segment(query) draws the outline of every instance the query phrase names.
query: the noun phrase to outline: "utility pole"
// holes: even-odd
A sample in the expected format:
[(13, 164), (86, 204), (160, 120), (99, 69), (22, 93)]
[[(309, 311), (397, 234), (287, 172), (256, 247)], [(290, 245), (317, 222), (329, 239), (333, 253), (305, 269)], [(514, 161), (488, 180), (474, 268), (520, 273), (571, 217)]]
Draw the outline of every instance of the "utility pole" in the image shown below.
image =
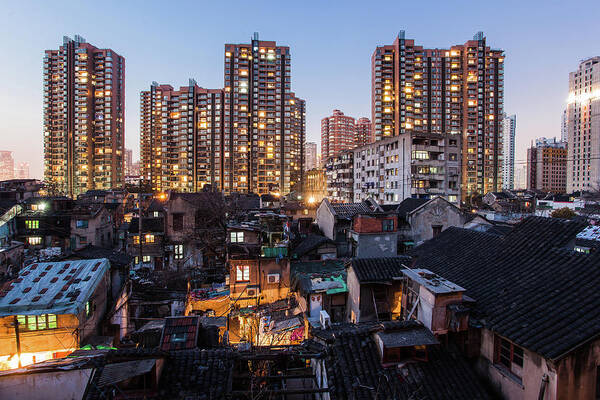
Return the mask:
[(21, 349), (19, 331), (19, 324), (16, 314), (14, 317), (14, 324), (16, 340), (17, 353), (18, 357), (18, 367), (20, 368), (22, 367), (21, 360)]

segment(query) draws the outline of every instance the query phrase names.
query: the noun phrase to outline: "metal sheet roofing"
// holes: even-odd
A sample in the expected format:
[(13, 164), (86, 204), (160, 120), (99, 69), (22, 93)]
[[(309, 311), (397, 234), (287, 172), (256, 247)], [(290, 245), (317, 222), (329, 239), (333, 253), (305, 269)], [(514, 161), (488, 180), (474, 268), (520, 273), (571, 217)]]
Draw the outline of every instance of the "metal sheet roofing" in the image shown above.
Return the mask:
[(29, 265), (21, 270), (17, 279), (6, 284), (0, 292), (0, 316), (21, 315), (56, 314), (76, 314), (80, 313), (110, 267), (108, 259), (93, 259), (91, 260), (76, 260), (72, 261), (36, 263)]

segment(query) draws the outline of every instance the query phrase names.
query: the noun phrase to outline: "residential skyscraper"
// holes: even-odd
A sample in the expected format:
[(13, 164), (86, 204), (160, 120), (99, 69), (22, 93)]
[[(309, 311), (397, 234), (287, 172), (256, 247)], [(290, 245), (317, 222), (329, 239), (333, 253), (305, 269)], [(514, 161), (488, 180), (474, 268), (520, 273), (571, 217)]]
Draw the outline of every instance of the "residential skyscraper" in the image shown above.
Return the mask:
[(536, 140), (535, 145), (527, 150), (527, 189), (534, 189), (558, 193), (564, 193), (567, 188), (566, 169), (567, 171), (567, 144), (554, 138), (548, 139), (543, 137)]
[(277, 45), (275, 41), (260, 41), (256, 32), (249, 44), (225, 44), (225, 100), (223, 143), (223, 180), (222, 184), (224, 192), (252, 192), (263, 194), (271, 192), (288, 193), (294, 190), (300, 191), (303, 168), (303, 147), (305, 133), (304, 114), (305, 102), (294, 95), (291, 91), (291, 57), (289, 47)]
[[(451, 188), (461, 181), (461, 200), (465, 200), (475, 193), (483, 194), (501, 189), (502, 138), (501, 123), (503, 112), (503, 74), (504, 52), (489, 48), (482, 32), (477, 33), (471, 41), (445, 49), (428, 49), (416, 44), (401, 31), (393, 44), (377, 47), (372, 56), (372, 118), (375, 141), (390, 136), (402, 136), (401, 147), (407, 156), (399, 177), (412, 176), (400, 184), (406, 185), (405, 193), (420, 197), (429, 197), (433, 195), (454, 195)], [(417, 167), (434, 167), (436, 172), (413, 177), (411, 169)]]
[(509, 116), (505, 115), (502, 121), (503, 141), (502, 175), (502, 188), (504, 189), (511, 190), (515, 188), (515, 146), (516, 124), (516, 115), (511, 115)]
[(132, 175), (131, 170), (132, 172), (132, 167), (133, 159), (132, 161), (133, 153), (131, 149), (125, 149), (124, 156), (124, 163), (125, 175), (127, 176)]
[(335, 109), (331, 116), (326, 117), (321, 120), (321, 147), (322, 161), (331, 157), (335, 157), (345, 150), (350, 150), (356, 146), (356, 129), (354, 117), (346, 116), (342, 111)]
[(145, 181), (150, 182), (154, 191), (173, 190), (183, 192), (195, 192), (203, 189), (205, 185), (210, 184), (212, 188), (219, 191), (224, 189), (223, 172), (223, 164), (224, 144), (222, 139), (223, 133), (224, 91), (220, 89), (205, 89), (198, 86), (194, 80), (190, 79), (189, 84), (176, 90), (171, 85), (163, 85), (153, 82), (149, 90), (141, 92), (140, 137), (141, 176)]
[(317, 167), (317, 143), (313, 142), (305, 142), (305, 162), (304, 167), (306, 171), (312, 170)]
[(365, 117), (357, 118), (355, 125), (356, 129), (355, 142), (355, 146), (362, 146), (372, 142), (372, 127), (371, 120)]
[(110, 49), (100, 49), (86, 42), (81, 36), (75, 35), (74, 39), (64, 37), (62, 46), (57, 50), (46, 50), (43, 63), (44, 85), (44, 179), (59, 192), (74, 197), (90, 189), (108, 189), (122, 186), (124, 182), (124, 139), (125, 59)]
[(581, 190), (597, 190), (600, 183), (600, 55), (580, 62), (577, 70), (569, 74), (569, 93), (566, 113), (568, 144), (567, 179), (567, 189), (569, 193)]
[(567, 109), (565, 109), (562, 114), (561, 117), (561, 141), (568, 143), (568, 127), (567, 120), (568, 122), (567, 115)]
[(0, 150), (0, 181), (9, 180), (14, 178), (15, 167), (14, 163), (14, 159), (12, 153), (12, 151), (8, 151)]

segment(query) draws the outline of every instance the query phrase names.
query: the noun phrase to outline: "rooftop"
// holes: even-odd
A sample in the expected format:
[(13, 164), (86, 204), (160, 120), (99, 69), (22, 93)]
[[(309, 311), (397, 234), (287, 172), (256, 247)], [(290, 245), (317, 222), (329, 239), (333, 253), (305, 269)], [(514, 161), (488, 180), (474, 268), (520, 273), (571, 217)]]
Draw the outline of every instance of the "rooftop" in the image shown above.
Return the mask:
[(600, 336), (600, 293), (597, 289), (600, 285), (600, 253), (581, 254), (571, 250), (576, 236), (587, 226), (586, 222), (553, 218), (530, 217), (517, 224), (506, 237), (452, 227), (444, 231), (438, 236), (411, 250), (410, 254), (416, 258), (415, 267), (427, 269), (465, 288), (467, 295), (476, 301), (473, 317), (489, 329), (521, 346), (551, 359), (558, 359), (586, 341)]
[(86, 303), (110, 267), (109, 261), (105, 259), (93, 259), (89, 260), (78, 260), (62, 262), (51, 262), (31, 264), (21, 270), (17, 279), (6, 283), (0, 292), (0, 316), (21, 315), (56, 314), (77, 314), (83, 311)]
[(388, 282), (396, 278), (402, 278), (404, 270), (411, 265), (412, 261), (411, 256), (400, 256), (396, 257), (372, 258), (355, 258), (350, 261), (350, 264), (356, 275), (360, 283), (383, 283)]
[(413, 281), (418, 283), (426, 288), (431, 292), (438, 294), (452, 293), (457, 292), (465, 291), (465, 289), (426, 269), (404, 269), (402, 273)]

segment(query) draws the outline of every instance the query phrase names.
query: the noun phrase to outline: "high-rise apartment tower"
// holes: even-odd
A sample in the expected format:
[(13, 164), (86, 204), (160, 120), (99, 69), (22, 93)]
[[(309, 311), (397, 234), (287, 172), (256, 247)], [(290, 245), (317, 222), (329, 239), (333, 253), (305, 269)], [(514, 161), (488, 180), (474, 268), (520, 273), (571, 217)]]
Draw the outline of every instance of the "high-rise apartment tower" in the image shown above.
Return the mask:
[(256, 32), (249, 44), (225, 44), (224, 92), (223, 151), (222, 187), (225, 192), (288, 193), (294, 190), (300, 192), (303, 172), (303, 149), (305, 130), (305, 102), (294, 95), (291, 90), (291, 56), (289, 47), (277, 45), (275, 41), (261, 41)]
[(502, 174), (502, 188), (504, 189), (511, 190), (515, 188), (515, 147), (516, 125), (516, 115), (505, 116), (502, 121), (503, 143)]
[(125, 59), (110, 49), (100, 49), (88, 43), (81, 37), (76, 35), (73, 39), (64, 37), (62, 46), (57, 50), (46, 50), (43, 65), (44, 87), (44, 121), (43, 125), (44, 145), (44, 179), (56, 191), (73, 197), (90, 189), (108, 189), (122, 186), (124, 182), (124, 133)]
[(567, 191), (570, 193), (581, 190), (592, 190), (597, 191), (600, 184), (600, 55), (580, 62), (577, 70), (569, 74), (569, 93), (566, 114), (568, 145), (567, 174)]
[(501, 167), (502, 161), (503, 72), (504, 52), (489, 47), (482, 32), (477, 33), (471, 41), (445, 49), (428, 49), (416, 44), (414, 40), (406, 38), (402, 30), (392, 45), (377, 47), (372, 56), (372, 118), (375, 141), (390, 136), (402, 136), (401, 145), (408, 161), (401, 169), (399, 176), (406, 188), (405, 192), (415, 197), (429, 197), (433, 195), (454, 196), (459, 187), (462, 201), (477, 193), (482, 194), (500, 189), (502, 185)]

